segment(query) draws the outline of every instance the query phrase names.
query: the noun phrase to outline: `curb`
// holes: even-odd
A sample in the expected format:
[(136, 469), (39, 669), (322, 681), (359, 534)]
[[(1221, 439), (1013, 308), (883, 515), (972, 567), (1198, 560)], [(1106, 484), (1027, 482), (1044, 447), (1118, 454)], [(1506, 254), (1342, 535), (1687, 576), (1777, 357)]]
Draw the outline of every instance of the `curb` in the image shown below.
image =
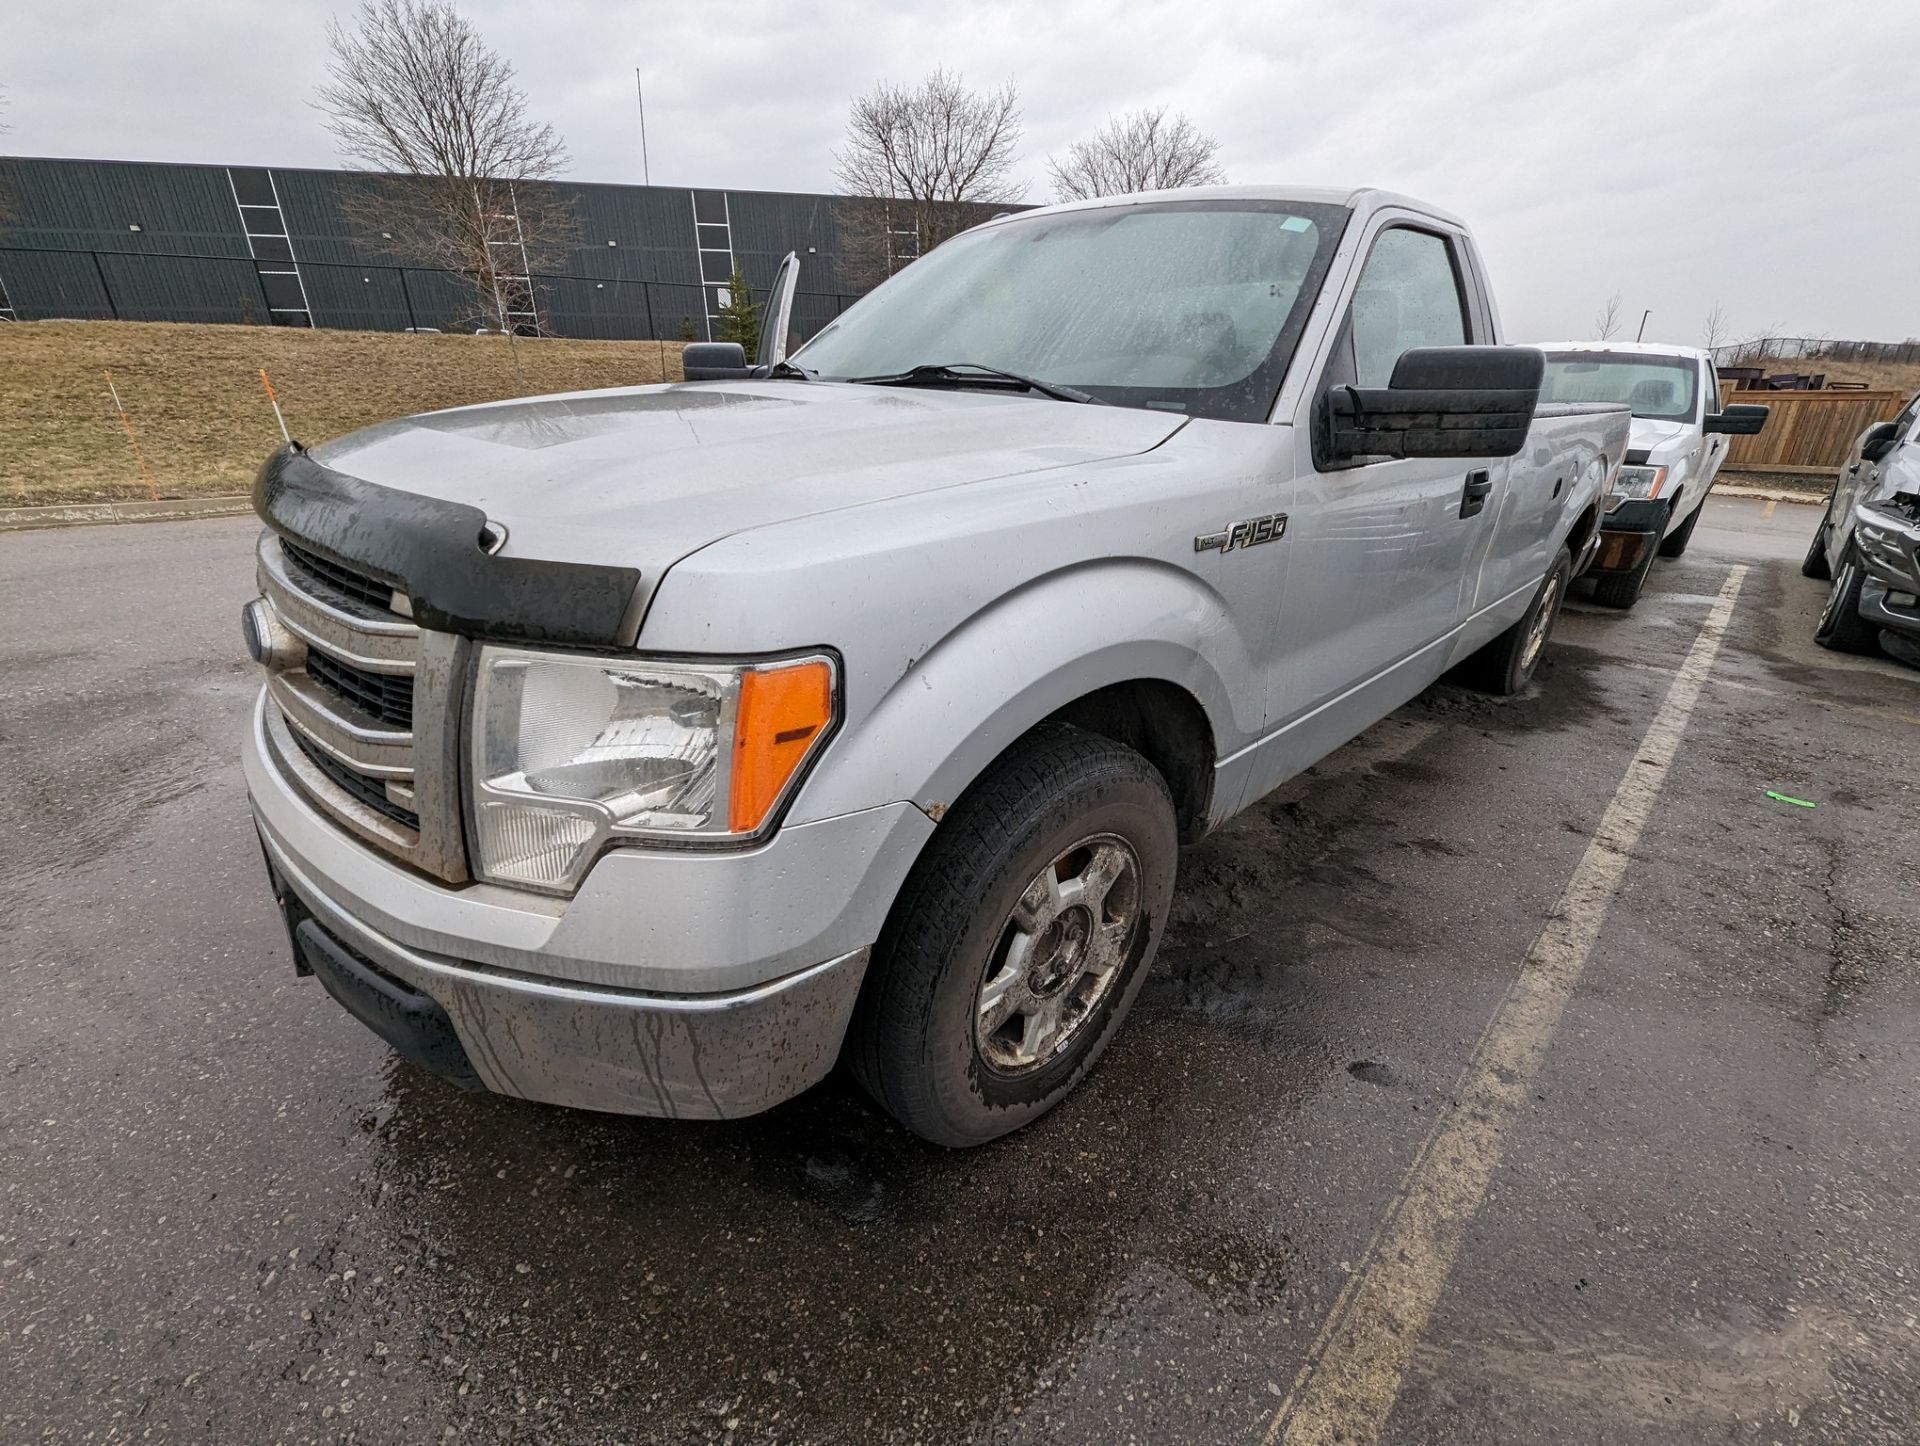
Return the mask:
[(241, 494), (195, 498), (142, 501), (58, 504), (30, 507), (0, 508), (0, 533), (71, 526), (209, 518), (239, 515), (253, 511), (251, 495)]
[(1712, 493), (1720, 496), (1812, 505), (1824, 505), (1827, 500), (1826, 492), (1815, 493), (1786, 489), (1731, 485), (1716, 482)]

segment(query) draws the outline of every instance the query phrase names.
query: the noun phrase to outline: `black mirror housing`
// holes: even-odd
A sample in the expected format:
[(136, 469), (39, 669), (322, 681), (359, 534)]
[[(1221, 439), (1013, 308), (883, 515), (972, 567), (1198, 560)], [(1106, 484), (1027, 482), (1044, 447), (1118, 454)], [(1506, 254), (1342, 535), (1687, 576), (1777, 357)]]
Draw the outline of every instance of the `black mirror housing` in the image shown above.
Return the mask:
[(1702, 431), (1707, 434), (1740, 435), (1755, 435), (1761, 432), (1768, 420), (1769, 408), (1763, 405), (1749, 404), (1729, 404), (1720, 413), (1706, 415)]
[(1875, 425), (1866, 433), (1861, 446), (1861, 455), (1867, 462), (1878, 462), (1884, 459), (1899, 442), (1900, 428), (1894, 421), (1885, 421)]
[(1326, 392), (1328, 453), (1336, 463), (1361, 458), (1498, 458), (1516, 455), (1525, 446), (1544, 374), (1544, 354), (1534, 348), (1494, 346), (1415, 348), (1399, 357), (1386, 389), (1335, 385)]
[(734, 342), (698, 342), (686, 344), (682, 353), (683, 377), (688, 381), (743, 379), (751, 375), (742, 344)]

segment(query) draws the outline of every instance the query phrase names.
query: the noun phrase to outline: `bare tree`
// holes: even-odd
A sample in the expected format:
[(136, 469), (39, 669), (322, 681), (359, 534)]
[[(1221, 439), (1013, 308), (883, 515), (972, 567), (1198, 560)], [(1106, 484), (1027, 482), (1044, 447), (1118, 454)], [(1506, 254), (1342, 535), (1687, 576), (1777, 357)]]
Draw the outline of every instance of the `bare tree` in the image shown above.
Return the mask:
[(1198, 129), (1185, 115), (1158, 107), (1113, 118), (1090, 138), (1072, 143), (1064, 160), (1049, 157), (1049, 169), (1058, 200), (1076, 200), (1188, 186), (1218, 184), (1227, 179), (1216, 158), (1220, 142)]
[(852, 103), (845, 143), (834, 155), (836, 180), (845, 199), (837, 209), (844, 271), (855, 285), (870, 285), (893, 273), (952, 235), (988, 217), (991, 206), (1017, 201), (1026, 189), (1012, 178), (1022, 128), (1017, 94), (1012, 83), (985, 92), (967, 89), (960, 77), (938, 69), (914, 88), (883, 82)]
[(1703, 347), (1710, 353), (1727, 342), (1730, 336), (1730, 326), (1723, 305), (1716, 301), (1706, 318), (1703, 327)]
[(364, 0), (351, 27), (328, 23), (329, 79), (318, 89), (316, 102), (347, 161), (389, 174), (386, 179), (342, 203), (352, 222), (395, 254), (465, 276), (472, 283), (476, 320), (514, 336), (543, 331), (532, 276), (542, 258), (571, 240), (572, 216), (540, 182), (562, 172), (568, 160), (564, 142), (551, 126), (531, 120), (513, 69), (446, 0)]
[(1597, 315), (1594, 322), (1596, 339), (1610, 339), (1619, 328), (1623, 297), (1617, 290), (1607, 300), (1603, 308)]

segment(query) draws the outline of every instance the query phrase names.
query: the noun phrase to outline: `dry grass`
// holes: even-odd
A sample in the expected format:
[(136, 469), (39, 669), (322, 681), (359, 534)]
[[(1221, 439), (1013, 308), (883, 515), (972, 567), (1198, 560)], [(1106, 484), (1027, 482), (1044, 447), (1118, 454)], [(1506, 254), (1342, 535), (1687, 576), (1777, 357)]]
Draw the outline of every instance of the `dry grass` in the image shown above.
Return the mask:
[(162, 498), (245, 492), (261, 462), (281, 441), (257, 371), (267, 368), (294, 437), (312, 444), (380, 420), (422, 411), (518, 395), (638, 384), (679, 377), (679, 343), (524, 340), (511, 350), (505, 338), (156, 323), (47, 322), (0, 325), (0, 506), (149, 496), (109, 395), (105, 372), (110, 370)]

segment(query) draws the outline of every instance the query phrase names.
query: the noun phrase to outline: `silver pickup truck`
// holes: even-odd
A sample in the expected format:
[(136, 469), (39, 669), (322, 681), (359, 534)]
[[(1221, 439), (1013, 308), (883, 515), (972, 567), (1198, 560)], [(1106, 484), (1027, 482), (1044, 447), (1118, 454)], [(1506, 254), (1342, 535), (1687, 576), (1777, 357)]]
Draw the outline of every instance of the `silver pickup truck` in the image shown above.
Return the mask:
[(1571, 578), (1590, 558), (1630, 425), (1625, 408), (1537, 405), (1542, 354), (1503, 346), (1479, 255), (1458, 219), (1390, 193), (1256, 187), (1173, 192), (1042, 209), (995, 219), (920, 259), (787, 357), (788, 264), (754, 365), (734, 346), (689, 347), (686, 383), (512, 401), (418, 416), (270, 458), (257, 482), (259, 596), (242, 621), (266, 680), (245, 741), (245, 778), (297, 965), (407, 1058), (465, 1087), (590, 1109), (696, 1117), (743, 1116), (806, 1089), (840, 1060), (908, 1128), (948, 1146), (982, 1142), (1036, 1118), (1079, 1083), (1113, 1037), (1153, 961), (1173, 892), (1177, 852), (1459, 666), (1504, 694), (1528, 684)]

